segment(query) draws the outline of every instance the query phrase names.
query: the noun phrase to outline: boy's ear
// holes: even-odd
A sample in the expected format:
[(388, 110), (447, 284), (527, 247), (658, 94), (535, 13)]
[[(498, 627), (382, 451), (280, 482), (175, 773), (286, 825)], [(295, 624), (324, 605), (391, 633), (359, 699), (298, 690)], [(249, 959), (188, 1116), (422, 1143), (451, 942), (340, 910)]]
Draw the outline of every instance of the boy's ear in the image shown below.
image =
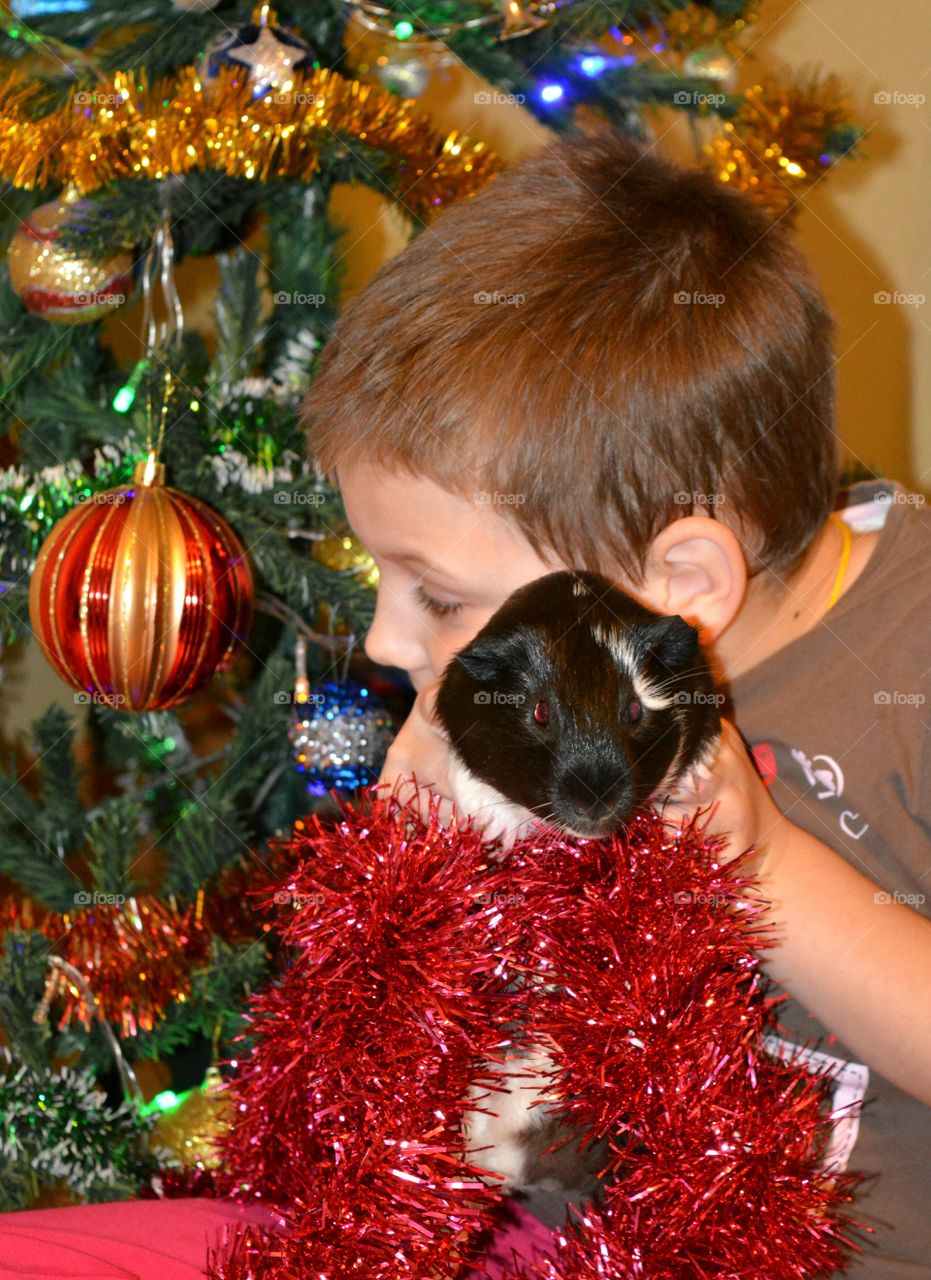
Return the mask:
[(644, 594), (645, 601), (657, 611), (667, 616), (677, 615), (691, 619), (698, 625), (704, 642), (712, 642), (730, 625), (740, 608), (747, 586), (747, 564), (743, 548), (735, 534), (721, 519), (703, 515), (690, 515), (674, 520), (657, 535), (649, 550), (646, 564), (648, 587)]

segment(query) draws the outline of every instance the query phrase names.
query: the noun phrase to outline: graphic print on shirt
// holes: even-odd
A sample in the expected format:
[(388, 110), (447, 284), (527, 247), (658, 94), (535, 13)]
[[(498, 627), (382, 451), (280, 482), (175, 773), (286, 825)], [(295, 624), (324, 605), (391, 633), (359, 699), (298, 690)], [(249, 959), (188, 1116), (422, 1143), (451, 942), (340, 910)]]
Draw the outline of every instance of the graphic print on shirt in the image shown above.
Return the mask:
[(768, 788), (778, 774), (778, 769), (774, 752), (770, 744), (765, 741), (752, 746), (751, 753), (758, 771)]
[[(802, 774), (814, 799), (827, 803), (834, 812), (840, 829), (849, 839), (860, 840), (870, 827), (858, 812), (846, 807), (841, 803), (833, 804), (829, 802), (842, 800), (845, 784), (844, 773), (839, 763), (830, 755), (820, 754), (809, 757), (801, 748), (790, 748), (788, 753)], [(751, 752), (755, 764), (766, 786), (770, 786), (780, 772), (776, 750), (772, 744), (764, 741), (752, 745)], [(789, 771), (783, 770), (782, 776), (786, 777)]]
[[(801, 749), (791, 749), (791, 756), (802, 768), (817, 800), (841, 799), (844, 789), (844, 775), (840, 764), (830, 756), (823, 754), (814, 756), (810, 759)], [(853, 840), (860, 840), (870, 825), (863, 820), (860, 814), (850, 809), (833, 806), (837, 815), (839, 827), (844, 834)]]

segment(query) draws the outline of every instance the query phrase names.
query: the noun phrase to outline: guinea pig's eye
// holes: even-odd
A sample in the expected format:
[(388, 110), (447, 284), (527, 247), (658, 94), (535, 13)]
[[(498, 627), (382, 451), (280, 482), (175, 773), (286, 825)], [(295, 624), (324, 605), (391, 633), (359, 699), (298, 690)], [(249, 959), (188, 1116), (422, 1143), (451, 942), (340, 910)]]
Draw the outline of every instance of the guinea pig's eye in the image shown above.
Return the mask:
[(534, 717), (535, 721), (543, 726), (547, 726), (550, 718), (550, 709), (549, 704), (545, 701), (541, 701), (536, 704), (534, 708)]
[(638, 699), (632, 698), (627, 705), (626, 712), (628, 720), (634, 723), (640, 720), (642, 712), (642, 705)]

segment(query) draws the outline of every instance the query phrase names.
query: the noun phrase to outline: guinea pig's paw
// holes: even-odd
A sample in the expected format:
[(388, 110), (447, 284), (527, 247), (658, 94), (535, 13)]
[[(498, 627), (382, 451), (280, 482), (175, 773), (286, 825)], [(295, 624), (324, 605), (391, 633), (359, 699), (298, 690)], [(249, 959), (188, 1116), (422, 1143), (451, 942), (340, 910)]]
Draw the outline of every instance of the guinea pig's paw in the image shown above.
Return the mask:
[(709, 779), (721, 747), (723, 734), (719, 731), (705, 744), (692, 766), (697, 777), (705, 780)]
[(539, 819), (529, 811), (506, 801), (499, 801), (479, 807), (474, 813), (475, 828), (480, 831), (484, 843), (499, 845), (502, 852), (508, 851), (519, 841), (530, 835), (541, 825)]
[(698, 765), (693, 765), (679, 776), (672, 791), (674, 799), (681, 803), (693, 798), (697, 799), (703, 780), (707, 781), (711, 775), (710, 771)]
[(721, 744), (721, 737), (720, 733), (702, 747), (701, 751), (688, 767), (676, 776), (671, 785), (667, 782), (653, 794), (650, 803), (660, 802), (668, 795), (673, 803), (684, 804), (696, 802), (712, 778), (713, 770)]

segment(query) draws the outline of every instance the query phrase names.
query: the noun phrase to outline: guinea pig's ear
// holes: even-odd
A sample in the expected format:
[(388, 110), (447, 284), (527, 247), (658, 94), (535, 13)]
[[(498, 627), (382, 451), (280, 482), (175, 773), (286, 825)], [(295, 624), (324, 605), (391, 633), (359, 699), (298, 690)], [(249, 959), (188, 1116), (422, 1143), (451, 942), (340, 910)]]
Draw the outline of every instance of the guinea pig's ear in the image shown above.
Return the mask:
[(699, 631), (678, 615), (660, 619), (649, 646), (663, 664), (671, 670), (678, 670), (692, 666), (699, 653)]
[(504, 676), (515, 653), (520, 646), (518, 638), (511, 632), (505, 632), (498, 635), (491, 634), (478, 637), (453, 657), (454, 661), (459, 664), (468, 675), (478, 681), (494, 681)]

